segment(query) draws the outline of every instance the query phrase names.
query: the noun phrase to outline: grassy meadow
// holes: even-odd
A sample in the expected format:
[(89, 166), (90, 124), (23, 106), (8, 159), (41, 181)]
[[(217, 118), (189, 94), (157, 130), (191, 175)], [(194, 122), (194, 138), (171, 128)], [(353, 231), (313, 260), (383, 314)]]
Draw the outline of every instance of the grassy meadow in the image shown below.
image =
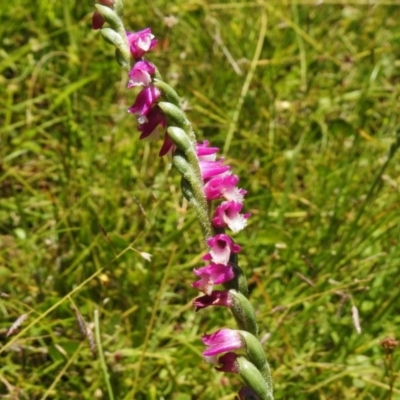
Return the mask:
[[(275, 399), (400, 399), (400, 361), (394, 340), (400, 337), (400, 6), (391, 1), (233, 1), (181, 0), (125, 1), (125, 27), (133, 31), (150, 27), (160, 42), (149, 58), (182, 98), (199, 139), (217, 145), (247, 191), (245, 210), (252, 213), (247, 228), (234, 237), (241, 246), (240, 265), (246, 271), (275, 385)], [(161, 143), (139, 141), (135, 118), (126, 111), (134, 102), (134, 92), (126, 89), (127, 78), (114, 59), (114, 50), (91, 26), (93, 4), (89, 1), (38, 1), (19, 0), (4, 2), (0, 15), (0, 399), (43, 400), (48, 399), (233, 400), (242, 383), (237, 375), (219, 373), (203, 361), (201, 335), (225, 327), (236, 327), (227, 309), (211, 308), (195, 313), (191, 303), (198, 294), (192, 287), (192, 269), (203, 265), (201, 258), (206, 250), (199, 222), (180, 192), (180, 178), (168, 157), (158, 158)]]

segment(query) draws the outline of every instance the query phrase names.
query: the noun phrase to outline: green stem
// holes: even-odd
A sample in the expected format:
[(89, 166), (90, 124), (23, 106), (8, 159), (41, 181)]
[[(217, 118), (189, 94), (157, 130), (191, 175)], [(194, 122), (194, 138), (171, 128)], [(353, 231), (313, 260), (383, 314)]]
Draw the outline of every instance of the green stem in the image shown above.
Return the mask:
[[(204, 235), (206, 239), (215, 235), (214, 228), (213, 228), (209, 217), (208, 208), (207, 202), (202, 200), (200, 196), (194, 195), (193, 190), (193, 186), (188, 180), (183, 177), (181, 183), (181, 188), (183, 193), (185, 197), (190, 203), (196, 212), (203, 229)], [(176, 159), (174, 156), (174, 166)]]
[(99, 313), (97, 309), (96, 309), (94, 313), (95, 330), (95, 334), (97, 345), (100, 362), (103, 372), (103, 374), (108, 393), (109, 397), (110, 400), (114, 400), (114, 398), (113, 391), (111, 386), (110, 379), (106, 363), (102, 347), (101, 337), (100, 332)]

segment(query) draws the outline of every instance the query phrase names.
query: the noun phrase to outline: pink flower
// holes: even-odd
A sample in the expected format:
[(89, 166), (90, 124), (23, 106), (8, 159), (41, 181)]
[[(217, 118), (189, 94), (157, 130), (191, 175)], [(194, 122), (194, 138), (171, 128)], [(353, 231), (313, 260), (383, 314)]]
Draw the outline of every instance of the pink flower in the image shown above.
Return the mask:
[(138, 95), (136, 99), (134, 104), (128, 109), (128, 112), (133, 113), (139, 116), (145, 116), (161, 96), (161, 92), (157, 88), (153, 86), (149, 86), (142, 89)]
[[(141, 116), (138, 118), (142, 123), (139, 124), (138, 129), (141, 132), (140, 139), (144, 139), (157, 140), (162, 133), (162, 128), (166, 128), (166, 117), (158, 106), (154, 106), (156, 107), (151, 108), (145, 116)], [(165, 132), (164, 141), (159, 153), (159, 156), (162, 157), (175, 148), (175, 144), (170, 137), (167, 132)]]
[(209, 147), (209, 142), (205, 140), (202, 144), (198, 143), (196, 145), (196, 152), (198, 157), (200, 161), (214, 161), (216, 157), (215, 155), (219, 150), (219, 148), (215, 147)]
[(216, 153), (220, 150), (216, 147), (209, 147), (209, 142), (204, 140), (203, 144), (196, 143), (196, 151), (199, 161), (199, 165), (202, 177), (204, 181), (205, 181), (213, 177), (224, 173), (230, 170), (230, 166), (223, 166), (222, 164), (224, 160), (222, 159), (216, 161)]
[(225, 291), (212, 291), (210, 295), (205, 295), (197, 298), (193, 301), (193, 305), (196, 307), (196, 311), (213, 305), (217, 306), (221, 306), (230, 307), (232, 304), (232, 298), (228, 291), (224, 290)]
[(203, 343), (207, 346), (207, 349), (203, 352), (203, 356), (213, 356), (230, 351), (242, 349), (244, 346), (240, 335), (237, 330), (226, 329), (222, 329), (210, 335), (203, 335), (202, 339)]
[(140, 59), (146, 53), (153, 48), (157, 43), (157, 41), (152, 33), (150, 27), (138, 32), (127, 32), (127, 38), (132, 56), (136, 59)]
[(238, 356), (237, 354), (232, 352), (229, 352), (218, 358), (218, 364), (220, 364), (220, 366), (214, 368), (218, 371), (226, 372), (239, 373), (239, 366), (236, 360)]
[(144, 139), (148, 137), (153, 138), (153, 137), (158, 138), (160, 132), (157, 128), (162, 127), (160, 128), (165, 128), (166, 124), (166, 119), (160, 108), (156, 106), (151, 108), (146, 115), (140, 118), (142, 122), (138, 127), (139, 132), (141, 132), (140, 139)]
[(231, 200), (241, 202), (243, 201), (243, 198), (246, 193), (245, 189), (240, 189), (236, 187), (239, 180), (238, 176), (234, 175), (229, 172), (221, 175), (215, 176), (205, 183), (204, 188), (204, 192), (207, 200), (214, 200), (223, 197), (227, 200)]
[(211, 295), (213, 287), (213, 285), (220, 284), (224, 283), (234, 278), (234, 272), (232, 267), (228, 265), (216, 264), (211, 264), (205, 267), (193, 270), (194, 274), (201, 279), (191, 285), (206, 294)]
[(246, 226), (250, 213), (240, 214), (243, 204), (239, 202), (231, 201), (225, 201), (220, 204), (216, 209), (212, 221), (214, 227), (218, 228), (222, 228), (229, 227), (233, 232), (237, 232), (241, 230)]
[(129, 74), (128, 89), (136, 86), (149, 86), (152, 81), (152, 77), (156, 70), (155, 65), (148, 61), (143, 60), (136, 62), (132, 69), (130, 70)]
[(211, 259), (213, 263), (227, 265), (229, 261), (231, 253), (238, 253), (241, 249), (241, 247), (233, 242), (233, 241), (228, 235), (224, 234), (218, 234), (215, 236), (207, 239), (207, 244), (210, 248), (210, 252), (203, 257), (203, 260), (210, 261)]
[(199, 164), (200, 170), (203, 180), (206, 180), (215, 176), (218, 175), (222, 174), (228, 171), (231, 168), (228, 166), (224, 166), (222, 165), (223, 161), (223, 159), (216, 161), (206, 161), (208, 160), (201, 161), (200, 159)]

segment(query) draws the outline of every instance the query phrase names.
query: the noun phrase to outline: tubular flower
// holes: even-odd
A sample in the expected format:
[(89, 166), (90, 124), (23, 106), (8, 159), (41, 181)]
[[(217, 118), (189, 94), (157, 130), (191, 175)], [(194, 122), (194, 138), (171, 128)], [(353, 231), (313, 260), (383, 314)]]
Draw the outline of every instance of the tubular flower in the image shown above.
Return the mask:
[(212, 220), (214, 227), (222, 228), (229, 227), (233, 232), (237, 232), (243, 229), (246, 226), (248, 217), (249, 219), (250, 213), (240, 214), (243, 204), (239, 202), (231, 201), (225, 201), (220, 204), (216, 209)]
[(157, 41), (152, 33), (150, 27), (138, 32), (127, 32), (127, 39), (130, 47), (130, 51), (134, 59), (140, 59), (146, 53), (153, 48), (157, 43)]
[(148, 112), (149, 112), (151, 108), (157, 101), (161, 96), (160, 90), (153, 86), (149, 86), (142, 89), (138, 95), (136, 99), (134, 104), (128, 109), (128, 112), (135, 114), (139, 117), (146, 116)]
[(203, 180), (206, 180), (220, 174), (227, 172), (230, 168), (229, 166), (224, 166), (222, 165), (223, 161), (223, 159), (216, 161), (201, 160), (200, 159), (199, 164), (201, 175)]
[(237, 357), (238, 357), (236, 353), (230, 352), (229, 352), (218, 358), (218, 364), (220, 364), (220, 366), (214, 368), (218, 371), (225, 372), (239, 373), (239, 366), (237, 362), (236, 361)]
[(210, 295), (205, 295), (198, 298), (194, 300), (193, 304), (196, 308), (196, 311), (213, 305), (217, 306), (221, 306), (230, 307), (233, 303), (232, 298), (228, 290), (222, 291), (212, 291)]
[(200, 161), (214, 161), (216, 158), (216, 154), (219, 150), (219, 148), (215, 147), (209, 147), (209, 142), (205, 140), (202, 144), (198, 143), (196, 145), (196, 152), (198, 157)]
[(203, 335), (202, 339), (203, 343), (207, 346), (207, 349), (203, 352), (203, 356), (213, 356), (230, 351), (242, 349), (244, 346), (240, 334), (236, 330), (228, 329), (222, 329), (210, 335)]
[(128, 74), (129, 77), (128, 86), (126, 87), (131, 88), (137, 86), (149, 86), (152, 81), (152, 77), (156, 70), (155, 65), (148, 61), (142, 60), (135, 63), (135, 64)]
[(159, 137), (160, 131), (161, 130), (157, 128), (166, 128), (166, 120), (165, 116), (159, 108), (156, 106), (151, 108), (148, 113), (144, 116), (140, 117), (140, 123), (138, 127), (139, 132), (141, 132), (140, 139), (144, 139), (148, 137), (156, 139)]
[(216, 153), (220, 150), (216, 147), (210, 147), (208, 141), (204, 141), (202, 144), (196, 143), (196, 152), (198, 157), (201, 176), (204, 183), (204, 193), (207, 200), (213, 200), (223, 198), (226, 200), (217, 207), (213, 216), (212, 223), (215, 228), (224, 228), (228, 227), (234, 232), (238, 232), (246, 226), (250, 214), (240, 214), (243, 204), (243, 199), (246, 191), (236, 186), (239, 181), (238, 177), (230, 172), (230, 167), (223, 165), (224, 158), (217, 160)]
[(241, 249), (241, 247), (233, 242), (233, 241), (228, 235), (224, 234), (218, 234), (215, 236), (207, 239), (207, 244), (210, 248), (210, 252), (206, 254), (203, 258), (203, 260), (208, 261), (212, 260), (213, 263), (222, 264), (227, 265), (230, 259), (231, 253), (238, 253)]
[(204, 192), (207, 200), (213, 200), (218, 199), (222, 197), (229, 201), (231, 200), (239, 202), (243, 202), (243, 198), (246, 193), (245, 189), (240, 189), (236, 187), (239, 180), (238, 176), (234, 175), (229, 172), (225, 174), (219, 175), (212, 178), (204, 184)]
[(208, 295), (211, 295), (212, 291), (214, 285), (224, 283), (234, 278), (234, 272), (232, 267), (228, 265), (216, 264), (211, 264), (205, 267), (193, 270), (193, 273), (201, 279), (192, 284), (192, 286), (203, 292)]

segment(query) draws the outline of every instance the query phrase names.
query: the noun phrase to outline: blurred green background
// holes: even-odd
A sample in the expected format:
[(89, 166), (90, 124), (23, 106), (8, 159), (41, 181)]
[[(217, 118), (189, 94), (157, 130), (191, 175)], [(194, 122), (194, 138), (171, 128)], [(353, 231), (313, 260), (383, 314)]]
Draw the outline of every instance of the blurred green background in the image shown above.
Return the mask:
[[(400, 167), (399, 163), (400, 7), (393, 2), (298, 1), (212, 2), (198, 0), (125, 2), (125, 27), (132, 31), (150, 27), (160, 42), (149, 58), (182, 98), (200, 140), (207, 139), (220, 149), (248, 192), (244, 209), (252, 214), (248, 227), (234, 238), (243, 247), (240, 262), (248, 277), (266, 351), (274, 374), (275, 399), (400, 399), (398, 352), (385, 351), (380, 341), (398, 336), (400, 317)], [(157, 158), (161, 143), (139, 142), (135, 119), (125, 111), (134, 102), (134, 92), (126, 89), (127, 78), (114, 59), (114, 51), (90, 25), (94, 7), (90, 1), (18, 1), (2, 4), (0, 15), (0, 399), (108, 399), (110, 389), (115, 399), (233, 399), (241, 385), (238, 376), (218, 373), (202, 360), (201, 334), (236, 325), (226, 309), (207, 309), (195, 314), (191, 303), (198, 293), (190, 286), (194, 279), (191, 269), (201, 266), (205, 247), (198, 222), (180, 193), (179, 177), (168, 157)], [(98, 332), (105, 362), (92, 353), (95, 327)], [(9, 329), (20, 316), (24, 319), (9, 336)], [(362, 331), (358, 334), (354, 321), (357, 310)], [(109, 374), (110, 388), (105, 385), (105, 365)]]

